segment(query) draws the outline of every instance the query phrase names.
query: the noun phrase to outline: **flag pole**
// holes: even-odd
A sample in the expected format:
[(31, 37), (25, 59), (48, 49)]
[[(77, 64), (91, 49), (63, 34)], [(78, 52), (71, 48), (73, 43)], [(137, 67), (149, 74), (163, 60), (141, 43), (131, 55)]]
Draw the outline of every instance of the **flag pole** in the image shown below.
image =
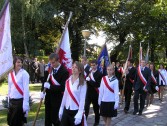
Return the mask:
[(9, 2), (9, 0), (6, 0), (0, 13), (0, 20), (2, 16)]
[[(131, 45), (130, 43), (129, 48), (128, 57), (127, 57), (123, 70), (122, 79), (123, 77), (126, 78), (126, 74), (127, 64), (131, 54), (130, 55), (131, 51)], [(123, 87), (121, 100), (121, 104), (123, 104), (124, 93), (125, 87), (125, 78), (123, 82)]]
[(65, 33), (68, 27), (68, 25), (70, 22), (72, 16), (72, 12), (70, 11), (69, 17), (66, 23), (65, 27), (63, 31), (63, 33), (60, 40), (58, 48), (56, 50), (57, 55), (59, 51), (60, 50), (60, 46), (62, 42), (65, 35)]

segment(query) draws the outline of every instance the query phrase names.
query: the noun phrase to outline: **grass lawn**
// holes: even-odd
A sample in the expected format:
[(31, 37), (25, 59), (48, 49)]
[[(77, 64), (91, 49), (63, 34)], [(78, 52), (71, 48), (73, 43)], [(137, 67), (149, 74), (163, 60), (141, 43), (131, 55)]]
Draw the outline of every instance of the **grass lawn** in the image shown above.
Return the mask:
[[(35, 103), (32, 105), (32, 106), (28, 116), (28, 121), (27, 119), (28, 122), (33, 121), (36, 115), (36, 112), (39, 104)], [(3, 110), (0, 110), (0, 126), (7, 126), (7, 120), (6, 122), (7, 116), (7, 109)], [(45, 112), (44, 108), (45, 110), (44, 104), (42, 104), (38, 117), (38, 119), (43, 119), (44, 117), (44, 110)]]
[[(7, 95), (8, 91), (8, 87), (7, 83), (3, 83), (0, 87), (0, 95)], [(40, 91), (41, 89), (41, 85), (43, 84), (29, 84), (29, 88), (30, 92), (36, 91)]]
[[(38, 103), (34, 103), (31, 108), (30, 113), (29, 111), (28, 122), (33, 121), (36, 115), (36, 112), (39, 104)], [(7, 120), (6, 122), (7, 116), (7, 109), (3, 109), (5, 110), (0, 110), (0, 126), (7, 126)], [(35, 91), (39, 92), (41, 89), (41, 84), (30, 84), (29, 86), (30, 92), (34, 92)], [(0, 95), (7, 95), (8, 91), (8, 87), (7, 83), (3, 83), (0, 87)], [(39, 119), (45, 118), (44, 117), (44, 111), (45, 107), (44, 109), (44, 104), (42, 104), (38, 118)]]

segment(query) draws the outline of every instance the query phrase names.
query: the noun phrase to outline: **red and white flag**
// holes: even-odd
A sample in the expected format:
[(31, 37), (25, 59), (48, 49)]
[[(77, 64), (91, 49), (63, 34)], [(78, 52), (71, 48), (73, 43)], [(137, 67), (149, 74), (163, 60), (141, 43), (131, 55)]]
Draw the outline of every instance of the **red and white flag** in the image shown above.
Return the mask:
[(9, 2), (8, 2), (6, 3), (5, 3), (3, 12), (1, 14), (3, 15), (0, 15), (0, 79), (12, 69), (13, 65), (12, 48), (11, 39), (10, 22), (10, 17), (9, 6)]
[(58, 53), (60, 58), (60, 63), (64, 65), (68, 71), (70, 75), (72, 71), (72, 64), (71, 51), (70, 46), (69, 35), (68, 28), (65, 28), (64, 34), (62, 40), (62, 42), (60, 44), (60, 48)]

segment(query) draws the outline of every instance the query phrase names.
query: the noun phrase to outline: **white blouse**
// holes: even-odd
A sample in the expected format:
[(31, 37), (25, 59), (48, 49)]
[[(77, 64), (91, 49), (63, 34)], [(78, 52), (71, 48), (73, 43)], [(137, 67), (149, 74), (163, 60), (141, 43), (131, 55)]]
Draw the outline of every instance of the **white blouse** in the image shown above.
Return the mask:
[(112, 102), (119, 103), (119, 93), (118, 80), (116, 79), (110, 82), (109, 79), (112, 79), (113, 75), (111, 78), (108, 78), (108, 76), (105, 76), (108, 84), (114, 91), (114, 93), (109, 90), (106, 86), (103, 80), (103, 78), (102, 78), (99, 90), (99, 95), (98, 102), (100, 106), (101, 102), (101, 101), (108, 102)]
[(164, 69), (159, 69), (159, 72), (161, 73), (165, 80), (165, 83), (161, 76), (159, 73), (159, 85), (161, 85), (161, 80), (163, 83), (163, 85), (167, 85), (167, 71)]
[(23, 97), (16, 88), (13, 82), (11, 77), (11, 73), (9, 73), (8, 78), (8, 97), (11, 99), (18, 99), (23, 98), (23, 105), (26, 109), (27, 108), (28, 111), (29, 107), (29, 74), (24, 69), (20, 69), (17, 74), (16, 76), (14, 71), (12, 71), (16, 82), (19, 87), (23, 92)]
[(84, 111), (85, 100), (87, 87), (86, 88), (86, 84), (84, 81), (84, 85), (78, 87), (79, 81), (79, 77), (72, 85), (72, 77), (69, 78), (69, 83), (71, 91), (73, 95), (77, 101), (79, 105), (79, 108), (77, 105), (73, 100), (69, 94), (67, 89), (67, 85), (65, 88), (65, 91), (63, 97), (61, 105), (61, 108), (65, 108), (64, 107), (67, 109), (72, 110), (78, 110), (78, 112), (75, 117), (76, 118), (80, 118), (81, 120), (82, 116), (82, 115)]

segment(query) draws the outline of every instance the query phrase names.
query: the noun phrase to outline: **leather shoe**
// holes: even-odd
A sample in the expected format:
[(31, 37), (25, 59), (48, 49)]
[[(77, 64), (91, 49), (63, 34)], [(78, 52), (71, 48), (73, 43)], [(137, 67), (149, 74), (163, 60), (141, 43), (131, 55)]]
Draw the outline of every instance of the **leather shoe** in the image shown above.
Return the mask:
[(98, 126), (100, 124), (96, 122), (95, 122), (93, 126)]
[(138, 113), (135, 111), (134, 110), (133, 115), (136, 115)]
[(124, 113), (127, 114), (129, 112), (125, 109), (124, 108)]
[(138, 116), (139, 114), (139, 116), (142, 115), (142, 112), (139, 112)]

